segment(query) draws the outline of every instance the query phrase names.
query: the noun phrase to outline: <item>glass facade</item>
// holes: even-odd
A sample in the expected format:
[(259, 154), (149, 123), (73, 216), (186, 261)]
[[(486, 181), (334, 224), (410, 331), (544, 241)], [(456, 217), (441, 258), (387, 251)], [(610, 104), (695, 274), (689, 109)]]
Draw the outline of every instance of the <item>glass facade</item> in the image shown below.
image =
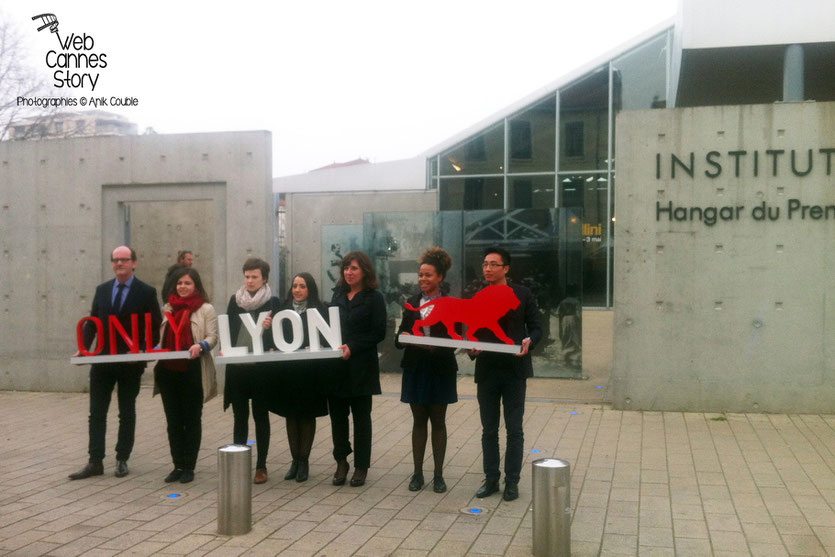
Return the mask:
[[(533, 353), (535, 376), (543, 377), (582, 378), (581, 310), (583, 270), (582, 219), (574, 208), (551, 209), (442, 211), (365, 213), (363, 225), (337, 225), (323, 231), (322, 269), (332, 269), (337, 255), (332, 238), (350, 238), (350, 245), (342, 246), (342, 255), (348, 247), (365, 251), (373, 260), (387, 306), (388, 320), (387, 341), (380, 345), (381, 370), (398, 371), (402, 352), (390, 341), (397, 330), (406, 298), (419, 291), (417, 279), (418, 258), (427, 247), (440, 244), (451, 254), (453, 265), (445, 278), (445, 290), (454, 297), (470, 298), (483, 286), (481, 265), (484, 247), (498, 245), (508, 250), (512, 255), (511, 280), (528, 286), (536, 297), (544, 335)], [(473, 364), (462, 350), (458, 352), (459, 374), (473, 374)], [(322, 295), (329, 299), (332, 283), (325, 278)]]
[(656, 36), (496, 122), (454, 146), (427, 159), (427, 175), (432, 188), (439, 187), (439, 208), (443, 211), (465, 211), (564, 208), (573, 210), (577, 216), (581, 235), (583, 302), (588, 307), (612, 307), (612, 255), (615, 223), (614, 186), (615, 173), (614, 116), (618, 110), (665, 108), (667, 103), (671, 29)]
[(441, 160), (441, 175), (479, 175), (502, 174), (504, 165), (504, 127), (503, 123), (480, 133), (447, 153)]
[(509, 158), (508, 165), (509, 173), (555, 172), (555, 145), (556, 95), (552, 94), (540, 102), (509, 119)]
[(560, 155), (559, 166), (560, 170), (597, 170), (606, 168), (608, 156), (608, 147), (609, 97), (608, 93), (609, 77), (607, 67), (600, 67), (584, 78), (560, 91)]

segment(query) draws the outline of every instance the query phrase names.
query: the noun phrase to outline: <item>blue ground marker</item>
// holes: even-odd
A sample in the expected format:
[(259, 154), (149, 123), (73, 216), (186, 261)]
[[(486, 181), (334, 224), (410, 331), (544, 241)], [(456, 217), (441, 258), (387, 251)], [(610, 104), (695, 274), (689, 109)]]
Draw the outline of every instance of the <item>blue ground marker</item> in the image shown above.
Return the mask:
[(531, 453), (536, 453), (534, 454), (541, 452), (537, 449), (533, 449), (532, 448)]
[(603, 388), (602, 385), (598, 385), (597, 387), (596, 385), (596, 389), (601, 389)]
[(173, 493), (166, 496), (169, 498), (177, 498), (181, 497), (181, 494), (177, 493)]
[(579, 413), (576, 411), (572, 411), (571, 410), (570, 414), (574, 415)]
[(247, 441), (247, 445), (254, 445), (255, 443), (256, 442), (252, 440), (248, 440), (250, 441)]
[(475, 507), (464, 508), (460, 509), (460, 512), (464, 514), (477, 515), (484, 514), (488, 514), (489, 510), (483, 508)]

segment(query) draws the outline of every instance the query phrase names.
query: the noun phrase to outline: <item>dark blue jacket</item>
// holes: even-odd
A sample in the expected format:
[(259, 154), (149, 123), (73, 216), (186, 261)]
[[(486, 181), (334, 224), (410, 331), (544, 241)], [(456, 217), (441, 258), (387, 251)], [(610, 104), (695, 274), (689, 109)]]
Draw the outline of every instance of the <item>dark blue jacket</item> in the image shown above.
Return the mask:
[[(512, 371), (520, 378), (533, 377), (533, 371), (531, 353), (536, 345), (542, 337), (542, 331), (535, 299), (531, 291), (527, 287), (509, 282), (508, 286), (512, 288), (520, 303), (518, 308), (510, 311), (499, 320), (499, 325), (516, 344), (521, 344), (524, 338), (530, 337), (531, 341), (528, 353), (521, 357), (509, 354), (490, 352), (483, 352), (476, 357), (475, 370), (475, 381), (479, 382), (484, 375), (492, 370)], [(483, 329), (478, 332), (478, 340), (488, 342), (502, 342), (489, 330)]]
[[(152, 333), (152, 346), (156, 346), (159, 341), (160, 327), (162, 319), (156, 291), (153, 287), (141, 281), (135, 277), (127, 293), (121, 308), (116, 312), (111, 301), (115, 278), (100, 284), (97, 288), (94, 296), (90, 315), (99, 318), (103, 325), (103, 338), (96, 339), (98, 346), (104, 345), (103, 355), (110, 354), (110, 345), (108, 319), (110, 315), (115, 315), (130, 336), (131, 332), (131, 314), (138, 314), (138, 322), (140, 346), (140, 350), (146, 350), (144, 313), (150, 313), (152, 317), (151, 329)], [(84, 328), (84, 344), (89, 349), (96, 334), (95, 324), (87, 321)], [(128, 353), (129, 349), (121, 336), (117, 334), (117, 352), (121, 354)]]

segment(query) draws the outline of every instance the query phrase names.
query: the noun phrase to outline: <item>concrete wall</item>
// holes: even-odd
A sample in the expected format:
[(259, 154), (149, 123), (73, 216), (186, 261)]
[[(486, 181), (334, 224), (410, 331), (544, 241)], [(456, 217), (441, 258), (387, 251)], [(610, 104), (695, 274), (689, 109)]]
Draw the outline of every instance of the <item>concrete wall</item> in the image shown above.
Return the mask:
[[(304, 271), (310, 272), (319, 285), (323, 285), (322, 252), (322, 227), (326, 225), (363, 225), (363, 213), (372, 212), (416, 211), (437, 210), (437, 194), (435, 190), (424, 190), (404, 192), (397, 191), (377, 192), (325, 193), (305, 194), (299, 193), (287, 194), (285, 199), (287, 216), (285, 261), (284, 276), (289, 277), (296, 273)], [(324, 297), (330, 293), (321, 292)]]
[(201, 274), (211, 278), (216, 305), (224, 311), (227, 298), (240, 281), (240, 263), (248, 254), (265, 255), (272, 253), (271, 137), (268, 131), (243, 132), (62, 139), (37, 141), (0, 142), (0, 311), (0, 389), (76, 391), (87, 389), (88, 366), (71, 366), (68, 359), (76, 350), (75, 326), (78, 320), (89, 312), (95, 286), (113, 275), (108, 257), (114, 247), (124, 242), (130, 228), (143, 222), (153, 227), (158, 220), (141, 218), (143, 211), (135, 211), (129, 226), (125, 219), (131, 205), (158, 202), (168, 221), (175, 226), (139, 234), (137, 277), (159, 286), (161, 261), (170, 262), (183, 241), (174, 228), (189, 219), (181, 217), (183, 199), (200, 205), (199, 214), (206, 214), (205, 203), (211, 203), (211, 218), (203, 227), (214, 229), (210, 256), (198, 261)]
[[(802, 103), (623, 112), (617, 118), (617, 159), (613, 399), (616, 407), (653, 410), (832, 413), (835, 409), (835, 298), (832, 294), (835, 271), (835, 159), (826, 149), (835, 148), (835, 103)], [(718, 220), (710, 226), (707, 221), (707, 207), (716, 207)], [(671, 161), (675, 154), (689, 170)]]

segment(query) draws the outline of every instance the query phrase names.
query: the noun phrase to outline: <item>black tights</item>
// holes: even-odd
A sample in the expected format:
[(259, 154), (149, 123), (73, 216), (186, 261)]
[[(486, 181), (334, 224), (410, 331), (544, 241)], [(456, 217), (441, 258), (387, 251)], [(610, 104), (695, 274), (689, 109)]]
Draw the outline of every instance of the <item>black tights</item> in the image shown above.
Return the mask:
[(286, 417), (286, 427), (289, 447), (293, 461), (308, 461), (311, 451), (316, 429), (316, 417), (294, 418)]
[(422, 474), (423, 463), (428, 434), (427, 423), (430, 420), (432, 427), (432, 445), (435, 476), (442, 476), (447, 442), (447, 435), (445, 421), (445, 416), (448, 404), (419, 404), (411, 403), (410, 405), (413, 416), (412, 443), (413, 447), (414, 469), (416, 474)]

